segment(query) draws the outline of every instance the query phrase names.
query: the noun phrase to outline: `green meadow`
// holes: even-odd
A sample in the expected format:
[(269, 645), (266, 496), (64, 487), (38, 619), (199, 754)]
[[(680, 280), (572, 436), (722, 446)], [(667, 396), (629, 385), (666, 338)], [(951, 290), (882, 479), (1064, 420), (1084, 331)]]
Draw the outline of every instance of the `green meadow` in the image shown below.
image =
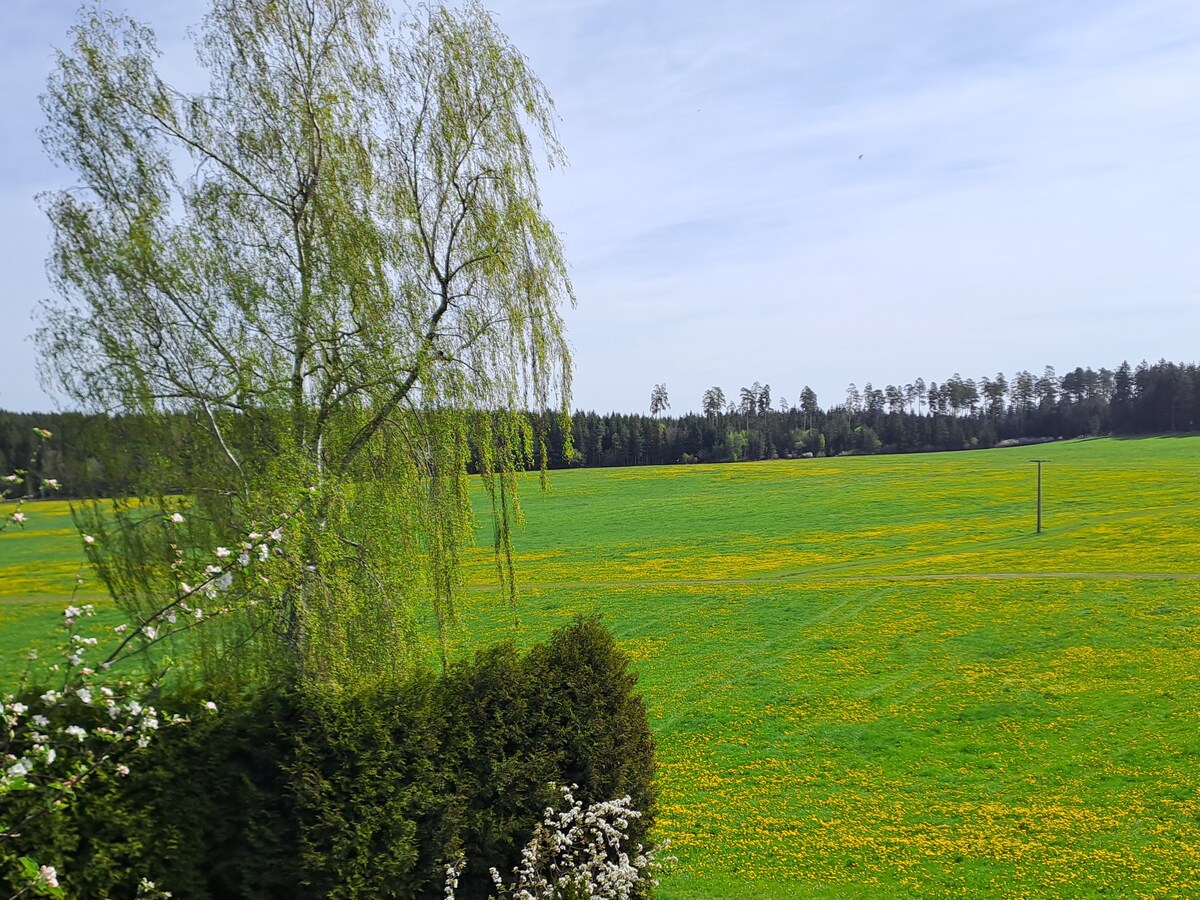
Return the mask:
[[(533, 640), (580, 613), (600, 612), (635, 661), (659, 746), (659, 833), (678, 860), (659, 892), (662, 898), (901, 896), (1196, 896), (1200, 885), (1200, 437), (1126, 440), (1101, 439), (968, 453), (802, 460), (747, 464), (554, 472), (544, 494), (532, 477), (522, 495), (526, 524), (517, 541), (521, 600), (513, 609), (491, 588), (491, 562), (482, 549), (468, 561), (469, 591), (453, 641), (460, 650), (495, 639)], [(0, 534), (0, 635), (7, 678), (19, 668), (20, 651), (38, 640), (48, 646), (83, 556), (64, 504), (33, 504), (26, 531)], [(1043, 458), (1043, 532), (1035, 535), (1036, 458)]]

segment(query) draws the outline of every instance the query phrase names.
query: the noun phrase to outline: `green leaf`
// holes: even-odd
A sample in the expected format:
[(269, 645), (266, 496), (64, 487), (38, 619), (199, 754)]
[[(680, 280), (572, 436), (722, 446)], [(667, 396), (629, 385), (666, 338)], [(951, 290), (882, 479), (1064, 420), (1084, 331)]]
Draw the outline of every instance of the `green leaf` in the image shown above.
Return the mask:
[(32, 880), (40, 878), (40, 873), (39, 864), (33, 859), (29, 857), (20, 857), (18, 860), (23, 877)]

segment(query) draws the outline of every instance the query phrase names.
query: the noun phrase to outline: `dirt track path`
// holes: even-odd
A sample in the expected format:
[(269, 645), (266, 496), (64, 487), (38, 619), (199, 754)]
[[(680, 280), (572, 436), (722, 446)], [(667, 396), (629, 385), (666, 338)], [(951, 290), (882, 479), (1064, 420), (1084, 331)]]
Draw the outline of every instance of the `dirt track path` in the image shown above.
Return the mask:
[[(655, 580), (518, 583), (519, 590), (553, 590), (564, 589), (676, 587), (764, 584), (787, 585), (802, 585), (817, 582), (949, 581), (964, 580), (1077, 580), (1146, 581), (1163, 580), (1200, 581), (1200, 573), (1102, 572), (1000, 572), (996, 573), (963, 573), (831, 574), (790, 574), (737, 578)], [(475, 586), (473, 590), (491, 590), (493, 586)]]

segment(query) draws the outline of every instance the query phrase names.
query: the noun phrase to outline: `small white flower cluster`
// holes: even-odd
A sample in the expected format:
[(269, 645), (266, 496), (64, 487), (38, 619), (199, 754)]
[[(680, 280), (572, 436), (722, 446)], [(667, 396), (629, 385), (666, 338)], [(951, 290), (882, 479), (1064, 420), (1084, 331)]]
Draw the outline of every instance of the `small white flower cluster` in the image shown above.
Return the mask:
[(172, 893), (158, 888), (155, 882), (142, 878), (138, 886), (135, 900), (168, 900), (172, 897)]
[[(220, 564), (208, 564), (204, 570), (205, 579), (195, 586), (183, 581), (179, 583), (180, 592), (185, 598), (198, 592), (210, 599), (215, 599), (219, 593), (227, 591), (234, 585), (235, 565), (241, 570), (247, 570), (255, 563), (265, 563), (271, 556), (273, 544), (278, 545), (283, 539), (282, 529), (276, 528), (265, 535), (251, 531), (240, 545), (233, 563), (225, 562), (234, 556), (234, 550), (219, 545), (213, 554)], [(201, 619), (205, 616), (201, 609), (191, 607), (181, 599), (180, 609), (193, 615), (195, 619)], [(259, 575), (259, 579), (264, 583), (269, 583), (267, 576)], [(169, 624), (175, 624), (174, 618), (168, 615)]]
[[(17, 469), (0, 477), (0, 500), (8, 499), (10, 487), (19, 485), (34, 477), (27, 469)], [(22, 496), (16, 500), (16, 510), (6, 517), (0, 517), (0, 532), (4, 531), (9, 525), (15, 525), (23, 528), (27, 520), (26, 514), (22, 511), (26, 498)], [(60, 485), (57, 479), (49, 478), (40, 479), (40, 487), (42, 491), (60, 489)], [(52, 436), (51, 432), (45, 429), (34, 427), (33, 431), (41, 441), (47, 440)], [(35, 461), (37, 454), (35, 450)], [(33, 466), (34, 462), (29, 463)]]
[(28, 857), (20, 857), (15, 860), (25, 885), (9, 899), (14, 900), (29, 893), (36, 896), (55, 898), (55, 900), (64, 900), (65, 894), (59, 883), (57, 870), (54, 866), (46, 865), (39, 866), (36, 861)]
[[(140, 637), (147, 645), (161, 641), (173, 633), (185, 630), (215, 616), (233, 612), (236, 606), (227, 600), (223, 605), (196, 605), (197, 596), (211, 601), (234, 588), (236, 575), (270, 559), (272, 553), (283, 553), (278, 545), (284, 540), (282, 528), (276, 528), (265, 534), (251, 531), (241, 544), (234, 565), (228, 562), (235, 552), (229, 548), (217, 547), (213, 553), (214, 562), (204, 566), (200, 579), (195, 583), (179, 580), (176, 597), (153, 615), (130, 630), (129, 623), (118, 624), (113, 630), (119, 635), (127, 635), (117, 649), (122, 652), (132, 640)], [(170, 567), (178, 572), (185, 564), (183, 551), (173, 544), (176, 556)], [(165, 518), (173, 524), (182, 524), (186, 518), (176, 511)], [(269, 577), (260, 573), (256, 576), (264, 584), (269, 583)]]
[[(560, 898), (590, 897), (605, 900), (629, 900), (643, 883), (657, 885), (657, 874), (664, 864), (656, 858), (657, 849), (646, 849), (639, 845), (632, 857), (620, 847), (627, 840), (630, 820), (640, 818), (641, 812), (631, 808), (630, 796), (585, 806), (571, 793), (578, 786), (562, 787), (564, 809), (547, 808), (531, 839), (522, 852), (522, 863), (512, 871), (513, 881), (508, 885), (497, 868), (489, 870), (497, 892), (494, 897), (515, 900), (556, 900)], [(453, 900), (465, 859), (461, 856), (446, 867), (445, 899)]]
[(55, 888), (59, 887), (57, 872), (55, 866), (43, 865), (39, 867), (39, 881), (48, 887)]
[[(109, 724), (86, 727), (72, 722), (52, 729), (50, 716), (30, 711), (29, 707), (8, 695), (0, 704), (0, 717), (7, 729), (3, 739), (3, 769), (0, 773), (0, 797), (9, 792), (46, 787), (57, 793), (69, 789), (107, 762), (120, 744), (134, 744), (144, 748), (161, 723), (178, 724), (188, 720), (179, 716), (164, 716), (152, 706), (145, 705), (136, 698), (148, 692), (143, 685), (124, 682), (96, 686), (87, 681), (90, 670), (84, 669), (70, 683), (75, 686), (62, 690), (48, 690), (38, 698), (46, 712), (68, 700), (106, 712)], [(129, 773), (127, 766), (119, 765), (115, 770), (122, 775)]]

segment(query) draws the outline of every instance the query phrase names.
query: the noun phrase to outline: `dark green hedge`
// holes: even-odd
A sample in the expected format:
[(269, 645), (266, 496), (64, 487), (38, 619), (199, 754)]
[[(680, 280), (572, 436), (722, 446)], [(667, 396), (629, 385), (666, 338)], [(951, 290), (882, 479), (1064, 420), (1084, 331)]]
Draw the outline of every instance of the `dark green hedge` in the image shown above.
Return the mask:
[(294, 689), (276, 689), (222, 702), (220, 714), (162, 731), (151, 750), (130, 761), (130, 777), (100, 776), (83, 789), (69, 810), (36, 822), (19, 841), (0, 846), (0, 854), (10, 859), (25, 852), (59, 866), (70, 897), (132, 896), (141, 877), (148, 877), (179, 900), (230, 898), (284, 898), (441, 897), (445, 862), (461, 849), (469, 863), (460, 881), (459, 898), (485, 897), (491, 885), (487, 868), (511, 869), (546, 805), (556, 799), (550, 784), (577, 784), (577, 797), (590, 802), (629, 794), (645, 816), (637, 821), (633, 841), (643, 843), (654, 816), (653, 744), (635, 678), (609, 632), (595, 620), (579, 620), (522, 656), (510, 643), (489, 649), (439, 675), (421, 674), (371, 696), (335, 696)]

